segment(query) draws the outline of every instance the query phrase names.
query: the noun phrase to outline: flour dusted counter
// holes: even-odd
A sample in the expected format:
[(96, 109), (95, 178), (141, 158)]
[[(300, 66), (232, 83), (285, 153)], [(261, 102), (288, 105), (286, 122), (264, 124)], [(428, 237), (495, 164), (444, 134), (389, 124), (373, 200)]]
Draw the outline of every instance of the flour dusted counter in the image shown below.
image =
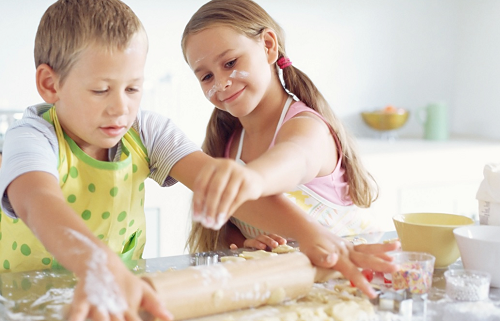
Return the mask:
[(386, 231), (393, 230), (392, 216), (400, 213), (419, 212), (438, 212), (462, 214), (477, 219), (478, 215), (478, 208), (475, 196), (480, 183), (483, 178), (483, 169), (485, 164), (491, 162), (500, 162), (500, 141), (463, 138), (452, 138), (447, 141), (428, 141), (420, 139), (407, 139), (403, 138), (393, 141), (374, 139), (358, 138), (357, 143), (364, 164), (377, 181), (380, 189), (379, 198), (367, 211), (377, 216), (382, 228)]

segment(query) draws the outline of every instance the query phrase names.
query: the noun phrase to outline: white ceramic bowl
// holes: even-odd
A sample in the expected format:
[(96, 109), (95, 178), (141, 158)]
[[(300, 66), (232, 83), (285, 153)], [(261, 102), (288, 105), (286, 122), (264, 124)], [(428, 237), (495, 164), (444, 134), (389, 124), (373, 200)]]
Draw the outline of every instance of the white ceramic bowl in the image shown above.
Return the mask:
[(491, 286), (496, 287), (500, 287), (500, 226), (479, 225), (467, 226), (457, 228), (453, 230), (454, 235), (460, 252), (464, 268), (474, 270), (483, 271), (491, 274)]

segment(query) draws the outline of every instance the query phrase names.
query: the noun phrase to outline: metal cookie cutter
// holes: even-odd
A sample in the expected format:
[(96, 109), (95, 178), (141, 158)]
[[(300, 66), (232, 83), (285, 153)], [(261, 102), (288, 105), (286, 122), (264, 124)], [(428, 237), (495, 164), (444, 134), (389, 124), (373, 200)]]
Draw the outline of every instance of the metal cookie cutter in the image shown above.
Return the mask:
[(413, 315), (421, 315), (425, 316), (426, 314), (427, 294), (412, 294), (409, 290), (405, 289), (396, 291), (392, 290), (384, 292), (380, 291), (375, 299), (369, 300), (381, 311), (387, 311), (399, 314), (401, 316), (406, 320), (411, 320)]
[(192, 255), (191, 261), (191, 265), (197, 266), (204, 265), (213, 265), (218, 264), (219, 256), (217, 253), (213, 252), (203, 252), (199, 253), (196, 253)]

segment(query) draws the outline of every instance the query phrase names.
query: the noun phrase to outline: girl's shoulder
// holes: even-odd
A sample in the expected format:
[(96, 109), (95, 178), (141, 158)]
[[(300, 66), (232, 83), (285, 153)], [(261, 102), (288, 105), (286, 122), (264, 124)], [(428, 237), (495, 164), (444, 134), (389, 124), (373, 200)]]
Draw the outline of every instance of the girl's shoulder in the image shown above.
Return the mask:
[(283, 122), (285, 122), (290, 119), (294, 117), (298, 114), (305, 112), (309, 112), (319, 117), (323, 120), (325, 121), (324, 117), (318, 112), (305, 104), (301, 101), (294, 101), (290, 106), (283, 120)]

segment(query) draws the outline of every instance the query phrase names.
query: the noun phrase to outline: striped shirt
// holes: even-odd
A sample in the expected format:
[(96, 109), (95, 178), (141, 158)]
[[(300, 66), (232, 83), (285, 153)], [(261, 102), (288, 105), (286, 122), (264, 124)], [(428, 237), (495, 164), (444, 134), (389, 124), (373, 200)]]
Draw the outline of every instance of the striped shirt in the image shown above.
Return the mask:
[[(16, 217), (5, 192), (8, 185), (16, 178), (25, 173), (33, 171), (42, 171), (52, 174), (59, 181), (58, 166), (58, 143), (54, 127), (40, 116), (53, 105), (44, 103), (28, 107), (25, 111), (22, 118), (12, 124), (6, 134), (3, 149), (2, 165), (0, 169), (0, 195), (3, 195), (1, 202), (2, 210), (11, 217)], [(187, 137), (170, 119), (155, 112), (140, 110), (132, 126), (139, 134), (142, 142), (146, 149), (149, 160), (150, 177), (162, 186), (170, 186), (178, 182), (169, 175), (172, 168), (180, 159), (193, 152), (201, 150), (198, 146)], [(121, 152), (121, 142), (109, 151), (109, 160), (118, 162)]]

